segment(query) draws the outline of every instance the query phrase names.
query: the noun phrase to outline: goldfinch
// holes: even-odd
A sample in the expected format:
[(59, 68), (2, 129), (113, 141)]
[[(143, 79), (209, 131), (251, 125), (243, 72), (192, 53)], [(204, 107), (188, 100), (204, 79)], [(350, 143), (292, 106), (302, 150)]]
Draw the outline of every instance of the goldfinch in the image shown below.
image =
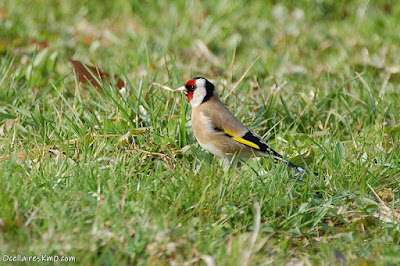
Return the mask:
[(284, 163), (302, 173), (307, 171), (303, 168), (298, 166), (284, 158), (278, 153), (269, 147), (260, 137), (255, 134), (236, 118), (220, 100), (216, 87), (209, 81), (202, 77), (194, 77), (188, 81), (185, 85), (173, 91), (176, 92), (184, 92), (190, 102), (192, 109), (191, 115), (193, 132), (198, 142), (204, 149), (221, 158), (228, 164), (234, 155), (238, 155), (244, 159), (254, 156), (271, 157)]

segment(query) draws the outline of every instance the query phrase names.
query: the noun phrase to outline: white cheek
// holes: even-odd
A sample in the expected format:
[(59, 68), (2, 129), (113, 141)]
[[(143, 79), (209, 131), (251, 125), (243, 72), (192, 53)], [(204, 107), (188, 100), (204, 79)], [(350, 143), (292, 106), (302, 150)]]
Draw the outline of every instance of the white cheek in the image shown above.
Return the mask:
[(204, 98), (206, 95), (206, 90), (202, 88), (199, 88), (194, 91), (193, 98), (191, 102), (191, 106), (193, 107), (197, 107), (198, 106), (202, 103)]

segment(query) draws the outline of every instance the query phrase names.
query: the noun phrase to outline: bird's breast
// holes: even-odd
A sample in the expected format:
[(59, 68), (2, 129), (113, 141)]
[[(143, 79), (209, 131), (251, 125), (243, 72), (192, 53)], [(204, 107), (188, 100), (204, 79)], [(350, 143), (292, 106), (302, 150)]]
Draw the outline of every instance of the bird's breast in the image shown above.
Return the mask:
[(205, 116), (203, 112), (192, 112), (192, 126), (194, 134), (196, 138), (200, 143), (201, 144), (206, 144), (211, 141), (213, 136), (217, 134), (214, 132), (212, 123), (209, 118)]
[(210, 118), (200, 111), (201, 112), (192, 112), (192, 126), (194, 134), (197, 140), (202, 147), (214, 155), (221, 157), (229, 157), (237, 153), (242, 153), (245, 157), (249, 157), (248, 153), (251, 149), (244, 145), (234, 140), (225, 133), (215, 129), (216, 125), (212, 122)]

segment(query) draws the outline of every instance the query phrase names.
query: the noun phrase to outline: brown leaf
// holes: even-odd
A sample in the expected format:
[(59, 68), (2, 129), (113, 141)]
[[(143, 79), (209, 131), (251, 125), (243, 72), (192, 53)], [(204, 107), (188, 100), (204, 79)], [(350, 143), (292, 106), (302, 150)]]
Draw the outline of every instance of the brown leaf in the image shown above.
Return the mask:
[(39, 41), (35, 39), (31, 39), (30, 41), (29, 39), (29, 44), (36, 47), (39, 51), (40, 50), (47, 48), (49, 46), (49, 42), (50, 41), (46, 40)]
[[(103, 72), (97, 67), (89, 66), (79, 61), (71, 59), (69, 59), (75, 71), (80, 82), (84, 84), (90, 83), (91, 84), (95, 87), (99, 88), (100, 89), (102, 88), (101, 84), (99, 84), (98, 80), (101, 80), (103, 82), (110, 81), (110, 74)], [(125, 82), (116, 75), (114, 75), (114, 77), (117, 82), (116, 86), (120, 89), (121, 89), (125, 86)]]

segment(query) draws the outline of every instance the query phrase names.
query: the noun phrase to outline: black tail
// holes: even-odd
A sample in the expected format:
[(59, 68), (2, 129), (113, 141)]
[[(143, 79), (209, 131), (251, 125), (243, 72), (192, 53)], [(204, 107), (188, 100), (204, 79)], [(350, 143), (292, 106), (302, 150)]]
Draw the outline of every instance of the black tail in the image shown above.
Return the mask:
[(289, 167), (293, 168), (302, 173), (308, 172), (307, 171), (307, 170), (293, 163), (286, 159), (278, 153), (272, 149), (268, 147), (269, 150), (265, 152), (272, 155), (275, 161), (279, 161), (284, 163), (288, 165)]
[(291, 162), (272, 149), (262, 140), (259, 137), (249, 130), (242, 138), (251, 142), (259, 146), (261, 152), (265, 153), (268, 155), (272, 156), (275, 160), (276, 161), (280, 161), (286, 164), (290, 167), (295, 169), (300, 172), (303, 173), (307, 172), (307, 170)]

